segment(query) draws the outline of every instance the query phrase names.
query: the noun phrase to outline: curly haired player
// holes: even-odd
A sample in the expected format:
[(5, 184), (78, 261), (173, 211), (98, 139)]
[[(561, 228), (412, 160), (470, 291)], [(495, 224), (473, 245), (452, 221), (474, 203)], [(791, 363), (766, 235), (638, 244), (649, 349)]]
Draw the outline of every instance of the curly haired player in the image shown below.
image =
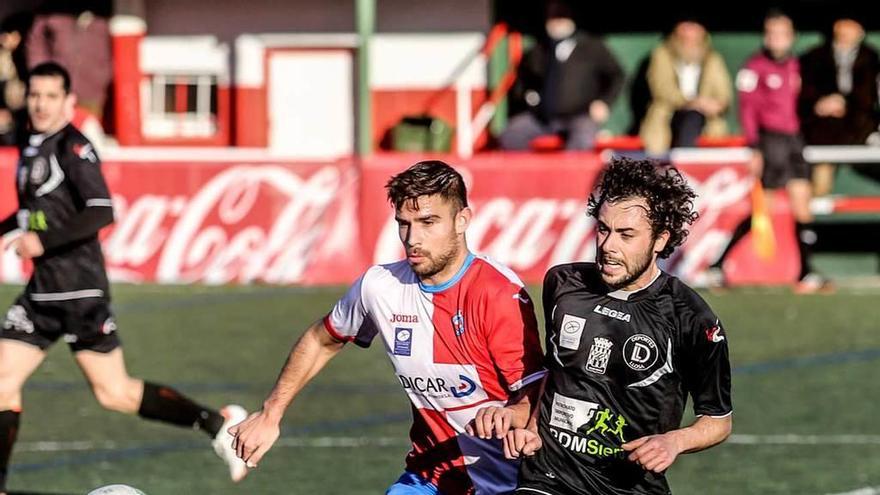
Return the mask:
[[(698, 217), (692, 208), (695, 195), (677, 170), (647, 161), (614, 160), (605, 173), (595, 194), (589, 200), (589, 213), (597, 219), (597, 262), (564, 264), (551, 269), (544, 280), (543, 301), (547, 333), (545, 365), (549, 371), (537, 411), (527, 428), (507, 431), (504, 450), (512, 457), (523, 457), (517, 493), (561, 494), (666, 494), (670, 492), (664, 474), (679, 454), (706, 449), (725, 440), (732, 429), (730, 374), (727, 339), (719, 321), (705, 302), (690, 288), (658, 268), (657, 258), (666, 258), (686, 239), (688, 226)], [(680, 425), (688, 395), (693, 399), (696, 421), (683, 429)]]

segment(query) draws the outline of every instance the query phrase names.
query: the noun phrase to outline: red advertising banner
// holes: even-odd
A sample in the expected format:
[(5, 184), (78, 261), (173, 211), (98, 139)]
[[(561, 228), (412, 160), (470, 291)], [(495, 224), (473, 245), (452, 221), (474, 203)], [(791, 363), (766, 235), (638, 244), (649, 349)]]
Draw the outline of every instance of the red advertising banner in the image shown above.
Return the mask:
[[(548, 268), (559, 263), (594, 260), (595, 254), (595, 232), (593, 220), (586, 215), (587, 198), (604, 166), (600, 156), (594, 153), (524, 154), (480, 154), (469, 160), (453, 162), (465, 177), (474, 214), (467, 236), (470, 250), (493, 257), (509, 266), (527, 282), (539, 284)], [(750, 196), (752, 181), (743, 162), (723, 163), (684, 163), (676, 165), (699, 194), (695, 204), (701, 218), (692, 226), (688, 240), (670, 259), (663, 261), (664, 269), (697, 285), (702, 284), (705, 268), (719, 256), (737, 224), (750, 213)], [(373, 158), (362, 167), (361, 218), (363, 252), (373, 253), (372, 263), (383, 263), (403, 258), (403, 254), (392, 212), (388, 207), (383, 186), (391, 175), (404, 169), (420, 158), (406, 155), (386, 155)], [(775, 258), (763, 261), (756, 257), (750, 235), (733, 250), (725, 265), (731, 283), (767, 284), (792, 282), (797, 275), (798, 263), (792, 225), (785, 195), (773, 202), (772, 214), (777, 246)], [(374, 207), (384, 202), (386, 209)]]
[[(316, 164), (265, 159), (243, 160), (221, 156), (176, 160), (172, 149), (152, 157), (147, 153), (106, 160), (102, 167), (113, 195), (116, 222), (101, 235), (110, 276), (118, 282), (203, 283), (348, 284), (370, 264), (401, 259), (402, 249), (384, 187), (389, 177), (424, 157), (400, 154), (375, 156), (358, 167), (350, 161)], [(464, 161), (446, 158), (466, 177), (474, 216), (467, 235), (471, 251), (489, 255), (510, 266), (527, 282), (540, 283), (546, 270), (557, 263), (593, 259), (595, 252), (595, 223), (586, 216), (586, 200), (603, 166), (598, 154), (483, 154)], [(701, 215), (684, 246), (663, 264), (666, 270), (699, 285), (705, 267), (717, 257), (737, 223), (749, 213), (752, 182), (743, 163), (683, 163), (678, 165), (698, 193), (696, 206)], [(774, 260), (759, 261), (748, 237), (736, 248), (726, 266), (733, 283), (782, 283), (794, 280), (798, 263), (788, 205), (782, 196), (772, 203), (777, 248)], [(0, 149), (0, 215), (11, 213), (17, 206), (13, 186), (16, 152)], [(23, 282), (30, 270), (10, 250), (0, 254), (0, 282)]]
[[(127, 162), (107, 161), (102, 167), (113, 196), (115, 223), (103, 231), (101, 236), (109, 274), (113, 280), (131, 282), (188, 283), (199, 282), (213, 284), (260, 282), (282, 284), (330, 284), (350, 280), (358, 274), (365, 262), (351, 246), (357, 245), (357, 172), (351, 163), (325, 164), (209, 162)], [(14, 163), (6, 160), (0, 166), (0, 177), (6, 177), (1, 190), (0, 211), (5, 215), (16, 207), (13, 185)], [(7, 249), (0, 264), (0, 281), (22, 281), (27, 271)]]

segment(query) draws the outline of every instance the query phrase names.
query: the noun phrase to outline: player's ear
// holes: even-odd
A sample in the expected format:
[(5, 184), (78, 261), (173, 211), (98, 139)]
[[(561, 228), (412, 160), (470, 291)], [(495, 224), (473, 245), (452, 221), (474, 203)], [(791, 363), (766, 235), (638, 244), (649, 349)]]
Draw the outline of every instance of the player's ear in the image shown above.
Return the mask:
[(471, 209), (469, 207), (465, 207), (459, 211), (455, 218), (455, 228), (457, 234), (464, 234), (471, 220), (473, 214)]
[(77, 99), (76, 95), (72, 93), (68, 93), (65, 98), (64, 103), (64, 113), (67, 120), (73, 120), (75, 112), (75, 108), (77, 103)]
[(670, 237), (670, 233), (667, 229), (658, 234), (655, 238), (654, 243), (654, 252), (658, 254), (663, 251), (666, 247), (668, 243)]

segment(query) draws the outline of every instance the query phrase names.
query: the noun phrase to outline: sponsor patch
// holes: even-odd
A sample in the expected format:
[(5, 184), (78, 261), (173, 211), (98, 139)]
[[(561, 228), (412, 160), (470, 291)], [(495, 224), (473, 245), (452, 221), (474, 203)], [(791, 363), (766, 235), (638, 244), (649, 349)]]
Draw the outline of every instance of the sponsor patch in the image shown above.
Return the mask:
[(115, 321), (114, 317), (111, 316), (106, 319), (102, 326), (101, 330), (104, 335), (108, 335), (117, 331), (117, 325)]
[(479, 403), (488, 399), (488, 395), (483, 388), (479, 375), (474, 365), (446, 364), (434, 364), (428, 373), (424, 374), (420, 371), (408, 372), (404, 368), (421, 368), (420, 363), (412, 363), (412, 360), (400, 360), (394, 365), (398, 368), (396, 373), (401, 385), (410, 398), (417, 407), (429, 407), (437, 410)]
[(412, 329), (408, 328), (395, 328), (395, 337), (393, 353), (394, 355), (407, 356), (411, 356), (412, 346)]
[(579, 348), (581, 338), (585, 325), (586, 319), (566, 314), (565, 313), (560, 326), (559, 343), (560, 347), (575, 350)]
[(392, 323), (419, 323), (418, 315), (396, 314), (392, 314), (390, 321)]
[(613, 345), (609, 339), (602, 337), (595, 337), (591, 346), (585, 367), (587, 371), (600, 374), (605, 374)]
[(725, 340), (725, 337), (722, 332), (722, 329), (719, 322), (716, 321), (716, 324), (712, 327), (705, 330), (705, 333), (708, 341), (714, 343), (719, 343)]
[(601, 305), (597, 304), (594, 309), (594, 313), (595, 313), (622, 321), (629, 322), (631, 321), (631, 315), (627, 313), (620, 311), (608, 308)]
[(452, 318), (452, 323), (454, 330), (456, 336), (461, 336), (465, 332), (466, 328), (465, 319), (460, 309)]
[(592, 402), (576, 399), (554, 393), (551, 409), (550, 426), (556, 427), (575, 432), (583, 426), (588, 424), (598, 409), (600, 404)]
[(39, 155), (32, 161), (30, 172), (30, 182), (35, 185), (42, 184), (46, 179), (49, 172), (49, 166), (47, 160)]
[(657, 361), (659, 354), (657, 346), (654, 340), (650, 337), (644, 334), (636, 334), (629, 338), (625, 343), (622, 350), (623, 356), (627, 366), (636, 371), (643, 371), (651, 368)]
[(24, 307), (20, 305), (12, 305), (9, 309), (6, 315), (6, 318), (3, 324), (3, 329), (15, 329), (30, 334), (34, 333), (34, 326), (31, 320), (30, 320)]

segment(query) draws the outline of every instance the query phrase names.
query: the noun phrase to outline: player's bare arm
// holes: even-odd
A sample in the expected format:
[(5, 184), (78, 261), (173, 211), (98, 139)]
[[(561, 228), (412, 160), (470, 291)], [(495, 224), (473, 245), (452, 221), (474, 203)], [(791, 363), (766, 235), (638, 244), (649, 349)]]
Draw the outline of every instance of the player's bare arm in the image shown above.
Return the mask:
[(653, 435), (642, 437), (622, 445), (625, 451), (630, 452), (628, 459), (639, 464), (646, 470), (659, 473), (669, 468), (680, 454), (695, 452), (707, 449), (724, 441), (730, 435), (732, 427), (732, 416), (729, 415), (721, 418), (716, 418), (709, 416), (701, 416), (690, 426), (672, 431), (659, 435)]
[(272, 446), (280, 435), (280, 423), (284, 413), (304, 386), (342, 349), (344, 342), (337, 340), (326, 331), (322, 322), (318, 321), (310, 326), (294, 346), (271, 392), (265, 401), (261, 410), (252, 414), (243, 422), (230, 428), (229, 432), (234, 436), (234, 447), (239, 457), (247, 463), (249, 467), (256, 467), (264, 455)]
[(504, 450), (505, 458), (513, 460), (524, 456), (528, 457), (534, 455), (543, 445), (542, 441), (538, 433), (538, 419), (540, 412), (540, 404), (539, 399), (543, 395), (547, 377), (541, 380), (537, 391), (537, 395), (533, 398), (534, 407), (532, 407), (526, 422), (525, 426), (511, 428), (503, 438)]

